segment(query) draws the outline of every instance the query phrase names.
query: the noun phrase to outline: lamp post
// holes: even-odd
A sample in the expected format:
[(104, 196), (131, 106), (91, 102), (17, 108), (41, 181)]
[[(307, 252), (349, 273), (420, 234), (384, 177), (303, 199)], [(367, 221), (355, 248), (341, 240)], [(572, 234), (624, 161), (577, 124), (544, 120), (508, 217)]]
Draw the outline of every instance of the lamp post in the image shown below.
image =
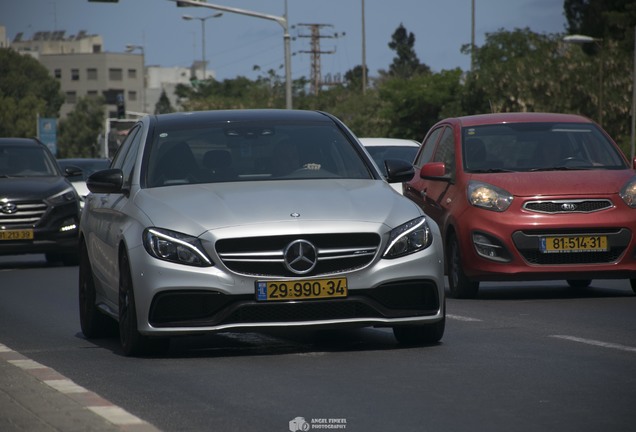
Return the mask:
[(366, 92), (367, 82), (367, 76), (366, 53), (366, 40), (365, 17), (365, 0), (361, 0), (361, 5), (362, 9), (361, 13), (362, 17), (362, 92), (363, 96)]
[(204, 17), (194, 17), (190, 15), (183, 15), (181, 19), (188, 20), (200, 20), (201, 24), (202, 40), (202, 75), (201, 79), (203, 80), (206, 79), (206, 72), (207, 66), (205, 56), (205, 23), (207, 19), (213, 18), (217, 18), (223, 15), (221, 12)]
[(284, 34), (283, 33), (285, 55), (286, 95), (286, 105), (287, 109), (292, 109), (292, 94), (291, 71), (291, 56), (290, 37), (288, 29), (287, 6), (287, 0), (285, 0), (285, 11), (284, 16), (276, 16), (242, 9), (190, 0), (179, 0), (179, 3), (189, 6), (204, 7), (217, 10), (260, 18), (275, 21), (283, 28)]
[(126, 46), (126, 53), (130, 53), (137, 49), (141, 51), (142, 61), (142, 78), (141, 101), (141, 112), (144, 113), (146, 112), (145, 101), (146, 74), (145, 63), (145, 54), (144, 45), (128, 44)]
[(599, 48), (601, 52), (600, 56), (599, 65), (599, 80), (598, 119), (598, 123), (602, 125), (603, 119), (603, 60), (602, 47), (601, 43), (603, 39), (591, 37), (591, 36), (575, 34), (576, 35), (569, 35), (564, 37), (563, 40), (568, 43), (578, 44), (595, 43)]

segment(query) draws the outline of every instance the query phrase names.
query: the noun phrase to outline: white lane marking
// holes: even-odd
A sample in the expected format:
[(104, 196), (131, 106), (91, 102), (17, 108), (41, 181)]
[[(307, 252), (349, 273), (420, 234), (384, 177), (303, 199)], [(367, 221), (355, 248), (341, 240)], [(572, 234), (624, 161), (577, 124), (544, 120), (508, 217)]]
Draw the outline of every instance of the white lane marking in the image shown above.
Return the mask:
[(572, 341), (605, 348), (617, 349), (623, 351), (632, 352), (636, 352), (636, 347), (632, 347), (624, 345), (594, 340), (577, 337), (573, 336), (563, 335), (551, 335), (550, 337)]
[(97, 414), (104, 418), (110, 422), (117, 425), (125, 425), (142, 424), (146, 422), (133, 415), (121, 408), (116, 406), (88, 406), (87, 408)]
[(38, 369), (44, 369), (47, 367), (39, 363), (29, 359), (25, 359), (23, 360), (9, 360), (8, 362), (20, 368), (25, 370)]
[(44, 383), (48, 385), (54, 389), (60, 392), (65, 394), (78, 393), (88, 393), (88, 390), (81, 386), (68, 379), (62, 379), (58, 380), (44, 380)]
[(463, 316), (455, 315), (451, 314), (447, 314), (446, 317), (452, 319), (459, 320), (457, 321), (476, 322), (481, 322), (482, 320), (474, 318)]

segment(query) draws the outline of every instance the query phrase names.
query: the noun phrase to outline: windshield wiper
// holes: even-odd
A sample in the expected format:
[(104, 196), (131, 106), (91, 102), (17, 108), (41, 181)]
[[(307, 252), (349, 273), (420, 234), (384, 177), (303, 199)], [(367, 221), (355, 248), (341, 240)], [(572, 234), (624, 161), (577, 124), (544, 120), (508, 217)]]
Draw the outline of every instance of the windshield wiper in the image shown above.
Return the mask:
[(515, 170), (513, 170), (501, 168), (488, 168), (490, 169), (485, 169), (473, 170), (470, 172), (475, 173), (507, 173), (518, 172)]
[(538, 171), (559, 171), (580, 170), (588, 170), (591, 168), (588, 166), (558, 166), (556, 167), (534, 168), (527, 171), (535, 172)]

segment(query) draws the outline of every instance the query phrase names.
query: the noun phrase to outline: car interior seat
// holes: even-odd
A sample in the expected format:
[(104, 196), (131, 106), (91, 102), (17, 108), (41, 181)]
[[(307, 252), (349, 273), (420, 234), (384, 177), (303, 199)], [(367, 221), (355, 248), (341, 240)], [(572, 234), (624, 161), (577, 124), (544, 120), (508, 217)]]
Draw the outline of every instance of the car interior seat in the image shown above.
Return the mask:
[(160, 156), (150, 177), (155, 180), (150, 183), (154, 186), (174, 184), (184, 184), (192, 182), (195, 178), (198, 171), (198, 166), (191, 150), (187, 143), (183, 142), (178, 142), (174, 143), (164, 143), (170, 147)]
[(477, 138), (471, 138), (466, 140), (464, 144), (465, 148), (465, 162), (466, 168), (470, 170), (472, 169), (479, 170), (487, 168), (487, 153), (485, 143), (481, 139)]
[(203, 159), (202, 164), (206, 174), (205, 176), (207, 181), (230, 181), (236, 179), (237, 175), (236, 171), (232, 166), (232, 156), (230, 151), (222, 149), (213, 149), (215, 150), (210, 150), (205, 153)]

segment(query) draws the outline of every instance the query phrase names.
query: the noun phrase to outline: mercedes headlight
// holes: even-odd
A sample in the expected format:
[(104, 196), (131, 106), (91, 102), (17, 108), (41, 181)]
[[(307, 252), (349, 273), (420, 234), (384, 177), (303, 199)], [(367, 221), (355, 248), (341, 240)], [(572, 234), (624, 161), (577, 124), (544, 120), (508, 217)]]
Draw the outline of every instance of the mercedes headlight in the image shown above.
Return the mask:
[(144, 231), (143, 238), (143, 243), (146, 250), (150, 255), (158, 259), (181, 264), (200, 267), (206, 267), (214, 265), (211, 260), (207, 255), (201, 243), (198, 238), (166, 229), (156, 228), (148, 228)]
[(387, 248), (382, 258), (392, 259), (400, 257), (417, 252), (426, 248), (432, 243), (432, 234), (425, 217), (421, 216), (393, 229), (390, 233), (390, 236)]

